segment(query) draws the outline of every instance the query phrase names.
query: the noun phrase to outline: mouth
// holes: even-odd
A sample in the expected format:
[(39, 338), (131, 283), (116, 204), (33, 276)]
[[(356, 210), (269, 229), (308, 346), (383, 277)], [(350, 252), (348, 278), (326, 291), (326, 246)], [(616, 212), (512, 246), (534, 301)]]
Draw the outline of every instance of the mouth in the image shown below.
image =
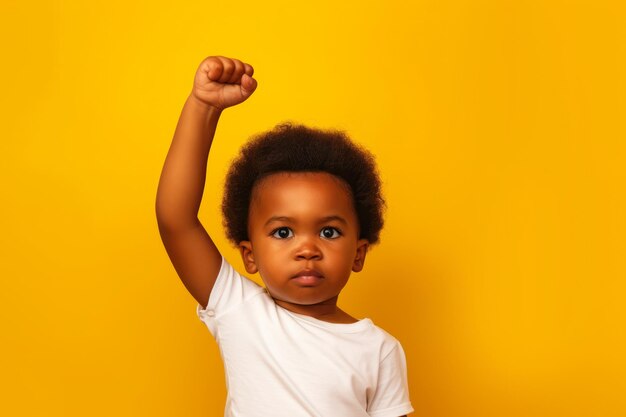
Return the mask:
[(319, 284), (324, 278), (322, 274), (318, 271), (310, 269), (302, 270), (292, 277), (292, 280), (304, 286), (314, 286)]

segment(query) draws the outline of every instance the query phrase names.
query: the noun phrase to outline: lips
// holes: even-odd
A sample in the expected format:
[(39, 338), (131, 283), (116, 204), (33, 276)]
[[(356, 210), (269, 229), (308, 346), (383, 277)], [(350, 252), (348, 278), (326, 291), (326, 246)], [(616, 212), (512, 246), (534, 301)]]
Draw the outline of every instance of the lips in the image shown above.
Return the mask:
[(299, 272), (294, 276), (292, 278), (293, 281), (301, 286), (306, 287), (311, 287), (319, 285), (322, 281), (324, 279), (322, 274), (318, 271), (310, 269), (306, 269), (308, 270), (303, 270)]
[(311, 269), (307, 269), (299, 272), (295, 275), (292, 277), (295, 278), (305, 276), (314, 276), (320, 278), (324, 277), (323, 276), (321, 273), (315, 270)]

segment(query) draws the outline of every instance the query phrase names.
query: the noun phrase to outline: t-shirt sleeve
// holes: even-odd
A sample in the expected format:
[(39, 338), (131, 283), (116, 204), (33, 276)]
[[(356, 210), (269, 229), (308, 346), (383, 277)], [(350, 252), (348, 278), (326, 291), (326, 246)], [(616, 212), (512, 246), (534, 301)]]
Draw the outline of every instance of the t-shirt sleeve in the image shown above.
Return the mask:
[(367, 408), (368, 414), (372, 417), (397, 417), (405, 415), (414, 411), (409, 398), (406, 359), (404, 351), (400, 343), (398, 341), (396, 345), (392, 350), (381, 362), (379, 366), (378, 383), (374, 394)]
[(207, 307), (203, 308), (201, 304), (197, 304), (196, 311), (199, 319), (205, 323), (213, 336), (217, 339), (217, 320), (231, 309), (235, 308), (248, 299), (260, 293), (264, 292), (264, 288), (253, 281), (239, 274), (223, 256), (220, 269), (213, 288), (209, 297)]

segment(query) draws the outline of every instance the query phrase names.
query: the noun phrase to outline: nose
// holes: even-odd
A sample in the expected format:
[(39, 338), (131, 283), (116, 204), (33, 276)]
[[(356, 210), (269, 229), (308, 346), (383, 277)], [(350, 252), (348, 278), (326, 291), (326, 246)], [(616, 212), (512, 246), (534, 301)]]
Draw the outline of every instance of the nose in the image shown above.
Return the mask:
[(322, 259), (322, 253), (313, 238), (302, 238), (302, 240), (299, 244), (296, 250), (295, 255), (296, 259), (307, 259), (305, 260), (314, 259)]

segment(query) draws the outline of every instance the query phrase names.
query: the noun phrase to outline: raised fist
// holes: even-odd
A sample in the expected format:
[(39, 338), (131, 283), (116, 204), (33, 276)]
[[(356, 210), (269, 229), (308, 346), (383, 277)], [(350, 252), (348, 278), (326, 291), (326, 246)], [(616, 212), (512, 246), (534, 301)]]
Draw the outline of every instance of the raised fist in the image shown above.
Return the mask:
[(204, 59), (199, 66), (195, 76), (192, 94), (195, 98), (208, 105), (221, 110), (240, 103), (246, 100), (255, 90), (257, 86), (257, 81), (252, 77), (254, 70), (252, 66), (239, 60), (220, 56), (211, 56)]

